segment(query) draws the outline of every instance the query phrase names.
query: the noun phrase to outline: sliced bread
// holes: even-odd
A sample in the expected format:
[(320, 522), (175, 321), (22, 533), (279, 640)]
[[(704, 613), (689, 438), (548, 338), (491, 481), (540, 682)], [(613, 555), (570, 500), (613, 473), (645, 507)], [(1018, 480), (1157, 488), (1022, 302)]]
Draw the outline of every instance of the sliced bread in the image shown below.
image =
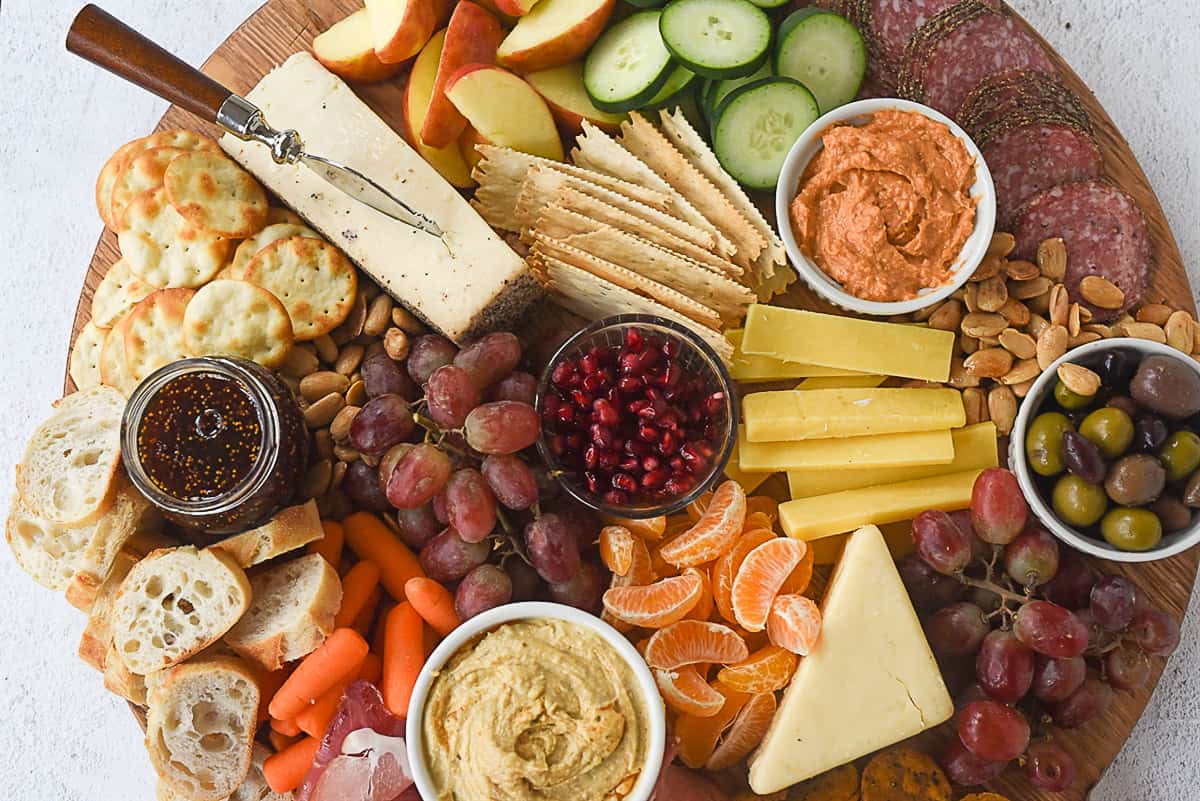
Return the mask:
[(218, 550), (230, 554), (241, 567), (247, 568), (300, 548), (324, 536), (319, 513), (314, 499), (301, 504), (281, 509), (263, 525), (226, 539), (212, 546), (212, 550)]
[(252, 671), (238, 659), (219, 657), (208, 660), (196, 660), (171, 668), (154, 686), (148, 697), (146, 743), (151, 762), (161, 781), (177, 794), (191, 801), (224, 801), (240, 786), (250, 770), (254, 729), (260, 694)]
[(17, 488), (34, 515), (64, 526), (82, 526), (96, 521), (113, 502), (120, 463), (120, 428), (126, 400), (118, 391), (106, 386), (95, 386), (72, 394), (56, 402), (53, 414), (34, 433), (17, 468)]
[(196, 654), (225, 635), (249, 608), (251, 588), (245, 573), (226, 553), (185, 546), (155, 551), (139, 562), (122, 582), (110, 615), (117, 652), (128, 670), (141, 675), (175, 665)]
[[(242, 783), (229, 797), (228, 801), (294, 801), (293, 793), (278, 793), (270, 788), (263, 773), (263, 764), (272, 752), (260, 743), (255, 742), (253, 746), (250, 769)], [(171, 785), (160, 779), (156, 789), (156, 801), (193, 801), (189, 797), (180, 794), (173, 789)]]
[[(155, 550), (176, 547), (179, 542), (167, 536), (158, 529), (161, 519), (156, 509), (151, 506), (137, 524), (146, 526), (145, 530), (137, 530), (125, 540), (122, 547), (110, 556), (104, 550), (111, 550), (113, 539), (93, 540), (95, 550), (90, 546), (81, 565), (64, 592), (67, 601), (73, 606), (90, 614), (101, 588), (113, 575), (117, 561), (122, 555), (131, 556), (138, 560)], [(106, 517), (122, 507), (120, 496)], [(92, 555), (102, 556), (102, 559), (90, 559)]]
[(309, 554), (267, 569), (251, 577), (252, 599), (250, 609), (226, 636), (225, 640), (238, 654), (269, 672), (277, 670), (287, 662), (303, 657), (319, 646), (333, 629), (335, 616), (340, 606), (342, 595), (341, 583), (337, 573), (320, 554)]
[(107, 579), (97, 589), (91, 608), (88, 621), (81, 636), (78, 654), (83, 661), (102, 672), (106, 670), (106, 663), (113, 641), (111, 624), (109, 614), (120, 586), (124, 579), (136, 564), (140, 557), (122, 550), (113, 562), (112, 569)]
[(145, 706), (147, 699), (147, 690), (152, 678), (155, 674), (148, 676), (142, 676), (131, 671), (126, 667), (116, 652), (115, 645), (110, 642), (108, 651), (105, 657), (103, 671), (103, 686), (109, 691), (139, 706)]
[(71, 528), (49, 521), (36, 514), (19, 493), (12, 500), (6, 524), (6, 539), (18, 565), (39, 584), (49, 589), (60, 592), (68, 587), (82, 563), (84, 553), (91, 539), (92, 530), (89, 526)]

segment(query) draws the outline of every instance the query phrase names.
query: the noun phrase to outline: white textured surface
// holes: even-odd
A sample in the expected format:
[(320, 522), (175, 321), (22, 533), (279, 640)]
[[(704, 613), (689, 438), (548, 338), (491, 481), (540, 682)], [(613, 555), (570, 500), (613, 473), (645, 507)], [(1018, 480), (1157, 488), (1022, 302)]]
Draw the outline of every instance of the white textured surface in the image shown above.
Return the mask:
[[(78, 289), (100, 228), (93, 205), (93, 178), (105, 158), (122, 143), (151, 129), (165, 104), (66, 54), (61, 41), (80, 0), (4, 0), (0, 5), (0, 71), (5, 87), (0, 122), (0, 238), (5, 256), (0, 262), (0, 352), (4, 365), (0, 407), (0, 476), (10, 476), (27, 436), (61, 389), (64, 359)], [(150, 801), (153, 783), (138, 732), (124, 704), (102, 690), (99, 676), (73, 657), (84, 619), (61, 599), (31, 583), (5, 553), (0, 555), (0, 603), (6, 632), (0, 640), (0, 798), (20, 800)], [(1200, 230), (1195, 217), (1200, 187), (1200, 116), (1196, 104), (1200, 72), (1200, 4), (1196, 0), (1016, 0), (1016, 4), (1089, 83), (1131, 143), (1165, 207), (1196, 285), (1200, 287)], [(1184, 626), (1184, 639), (1132, 740), (1093, 797), (1097, 801), (1200, 800), (1200, 617), (1194, 607)], [(107, 0), (105, 6), (189, 61), (197, 64), (259, 3), (255, 0)]]

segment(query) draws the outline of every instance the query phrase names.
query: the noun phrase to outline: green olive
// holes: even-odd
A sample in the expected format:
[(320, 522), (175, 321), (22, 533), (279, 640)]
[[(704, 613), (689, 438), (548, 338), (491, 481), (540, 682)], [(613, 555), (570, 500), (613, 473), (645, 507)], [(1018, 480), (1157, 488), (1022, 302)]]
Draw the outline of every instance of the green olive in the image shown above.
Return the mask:
[(1080, 425), (1079, 432), (1097, 446), (1106, 459), (1116, 459), (1126, 451), (1132, 442), (1134, 431), (1133, 421), (1124, 410), (1114, 407), (1105, 407), (1094, 411), (1087, 415)]
[(1073, 429), (1071, 422), (1065, 415), (1055, 412), (1041, 414), (1033, 420), (1028, 429), (1025, 440), (1026, 457), (1031, 468), (1041, 476), (1054, 476), (1062, 472), (1065, 468), (1062, 456), (1062, 437), (1065, 432)]
[(1073, 411), (1081, 409), (1087, 406), (1095, 400), (1094, 396), (1083, 396), (1069, 389), (1062, 381), (1058, 381), (1054, 389), (1054, 396), (1059, 405), (1065, 409)]
[(1129, 551), (1146, 551), (1158, 545), (1162, 536), (1162, 525), (1158, 517), (1151, 511), (1140, 508), (1118, 507), (1108, 512), (1101, 523), (1101, 532), (1106, 542), (1119, 549)]
[(1059, 479), (1053, 490), (1052, 505), (1056, 514), (1068, 525), (1078, 528), (1085, 528), (1094, 524), (1102, 518), (1109, 504), (1104, 489), (1098, 485), (1092, 484), (1073, 474), (1069, 474)]
[(1166, 469), (1168, 482), (1178, 481), (1185, 478), (1200, 466), (1200, 436), (1189, 430), (1180, 430), (1170, 435), (1159, 451), (1159, 457)]

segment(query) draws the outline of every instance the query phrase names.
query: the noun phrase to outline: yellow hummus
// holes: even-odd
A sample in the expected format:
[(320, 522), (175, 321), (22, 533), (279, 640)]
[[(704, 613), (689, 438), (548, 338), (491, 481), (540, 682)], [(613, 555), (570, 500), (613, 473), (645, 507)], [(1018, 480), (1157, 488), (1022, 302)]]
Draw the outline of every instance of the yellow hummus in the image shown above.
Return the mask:
[(793, 231), (803, 252), (849, 293), (865, 300), (889, 302), (914, 298), (922, 289), (940, 287), (951, 278), (951, 269), (973, 228), (978, 199), (969, 192), (975, 180), (975, 162), (965, 145), (945, 125), (914, 112), (894, 110), (879, 112), (864, 126), (837, 125), (822, 134), (823, 148), (809, 164), (791, 208)]
[(506, 624), (459, 651), (444, 667), (432, 685), (423, 718), (426, 760), (440, 801), (596, 801), (629, 793), (647, 757), (648, 711), (631, 667), (600, 636), (578, 625), (556, 620), (525, 620)]

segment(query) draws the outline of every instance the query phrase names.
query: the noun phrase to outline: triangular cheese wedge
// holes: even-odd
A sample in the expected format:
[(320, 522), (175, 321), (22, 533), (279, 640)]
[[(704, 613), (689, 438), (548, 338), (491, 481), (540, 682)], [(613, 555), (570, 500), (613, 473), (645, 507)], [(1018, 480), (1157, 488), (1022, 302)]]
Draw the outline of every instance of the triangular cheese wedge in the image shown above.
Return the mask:
[(763, 741), (749, 763), (749, 784), (756, 794), (769, 794), (941, 724), (953, 715), (953, 704), (881, 531), (873, 525), (859, 529), (849, 537), (822, 604), (822, 631), (813, 653), (802, 660)]

